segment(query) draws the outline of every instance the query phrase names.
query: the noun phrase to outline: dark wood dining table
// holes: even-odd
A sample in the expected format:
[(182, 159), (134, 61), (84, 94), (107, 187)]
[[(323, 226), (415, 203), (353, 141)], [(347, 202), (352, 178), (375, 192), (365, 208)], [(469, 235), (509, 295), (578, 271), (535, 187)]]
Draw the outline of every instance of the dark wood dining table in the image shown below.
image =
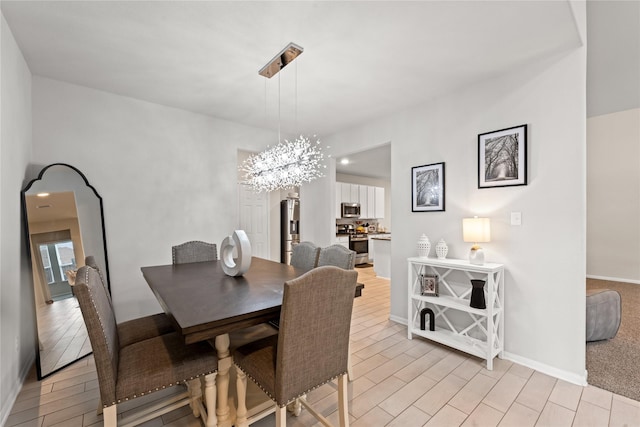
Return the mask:
[[(229, 372), (232, 362), (229, 352), (229, 333), (236, 330), (278, 319), (282, 303), (284, 282), (302, 275), (305, 271), (288, 265), (260, 258), (253, 257), (248, 271), (242, 276), (232, 277), (225, 274), (222, 268), (222, 261), (217, 261), (143, 267), (141, 269), (144, 277), (163, 309), (173, 323), (176, 330), (182, 334), (186, 344), (214, 339), (219, 359), (218, 374), (216, 379), (217, 399), (217, 422), (219, 426), (230, 426), (233, 421), (229, 411), (228, 398)], [(207, 425), (215, 425), (213, 418)]]

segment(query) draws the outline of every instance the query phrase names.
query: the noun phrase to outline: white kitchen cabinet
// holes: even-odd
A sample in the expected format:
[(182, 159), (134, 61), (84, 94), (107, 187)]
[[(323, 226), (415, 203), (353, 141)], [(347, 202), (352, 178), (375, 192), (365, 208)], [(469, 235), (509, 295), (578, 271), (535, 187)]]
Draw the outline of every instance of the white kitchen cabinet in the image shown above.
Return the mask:
[(350, 200), (345, 201), (347, 202), (354, 203), (359, 203), (359, 187), (361, 187), (357, 184), (349, 184), (350, 188)]
[(335, 243), (343, 246), (349, 249), (349, 236), (336, 236)]
[[(482, 358), (486, 360), (488, 370), (492, 370), (494, 356), (502, 358), (504, 350), (504, 268), (502, 264), (488, 263), (481, 265), (470, 264), (468, 260), (444, 259), (414, 257), (408, 259), (408, 338), (412, 339), (414, 334)], [(484, 286), (486, 309), (470, 308), (470, 296), (472, 289), (469, 279), (480, 279), (486, 281)], [(437, 277), (438, 296), (421, 294), (421, 276), (430, 275)], [(435, 331), (431, 331), (426, 321), (422, 324), (423, 311), (431, 310), (434, 314)]]
[(383, 219), (385, 210), (385, 189), (382, 187), (378, 187), (348, 183), (336, 182), (336, 218), (341, 218), (341, 203), (359, 203), (361, 210), (360, 219)]
[(369, 186), (367, 186), (367, 212), (369, 216), (366, 218), (377, 218), (375, 208), (375, 187)]
[(383, 219), (385, 214), (385, 189), (382, 187), (375, 187), (375, 218), (379, 219)]
[(374, 213), (368, 210), (368, 186), (363, 185), (359, 185), (359, 196), (358, 203), (360, 203), (361, 212), (360, 214), (360, 218), (365, 219), (371, 218)]

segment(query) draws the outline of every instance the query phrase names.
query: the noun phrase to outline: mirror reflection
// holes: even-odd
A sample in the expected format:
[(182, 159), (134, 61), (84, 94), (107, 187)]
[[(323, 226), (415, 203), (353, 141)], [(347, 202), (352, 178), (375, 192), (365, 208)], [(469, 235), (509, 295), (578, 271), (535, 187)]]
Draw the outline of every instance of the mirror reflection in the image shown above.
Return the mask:
[(85, 325), (71, 286), (78, 268), (83, 265), (86, 256), (93, 255), (108, 284), (108, 265), (104, 235), (104, 224), (101, 198), (82, 173), (72, 165), (54, 164), (43, 168), (38, 177), (29, 183), (22, 192), (22, 196), (32, 269), (36, 312), (38, 344), (36, 361), (39, 380), (92, 353)]

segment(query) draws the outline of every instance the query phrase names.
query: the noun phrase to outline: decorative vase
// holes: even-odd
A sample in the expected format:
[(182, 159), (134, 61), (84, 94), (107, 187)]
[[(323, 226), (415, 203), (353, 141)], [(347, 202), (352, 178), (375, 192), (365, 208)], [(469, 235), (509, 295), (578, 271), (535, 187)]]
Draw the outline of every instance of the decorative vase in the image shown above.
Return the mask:
[(477, 279), (471, 279), (472, 289), (471, 297), (470, 302), (470, 307), (481, 309), (486, 309), (486, 303), (484, 293), (484, 289), (485, 281)]
[(448, 252), (448, 247), (444, 239), (440, 239), (436, 245), (435, 250), (436, 250), (436, 254), (438, 259), (445, 259)]
[(429, 251), (430, 253), (431, 244), (429, 238), (425, 235), (427, 234), (422, 234), (420, 238), (417, 243), (418, 255), (420, 257), (428, 257)]

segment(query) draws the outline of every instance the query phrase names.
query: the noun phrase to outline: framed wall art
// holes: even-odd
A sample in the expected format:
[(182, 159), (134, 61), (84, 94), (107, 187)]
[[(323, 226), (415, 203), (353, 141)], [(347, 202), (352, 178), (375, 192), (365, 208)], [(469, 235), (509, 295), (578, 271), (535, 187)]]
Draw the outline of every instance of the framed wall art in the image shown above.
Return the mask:
[(478, 135), (478, 188), (486, 188), (527, 185), (527, 124)]
[(445, 162), (421, 166), (412, 167), (411, 177), (412, 181), (412, 212), (445, 211)]

